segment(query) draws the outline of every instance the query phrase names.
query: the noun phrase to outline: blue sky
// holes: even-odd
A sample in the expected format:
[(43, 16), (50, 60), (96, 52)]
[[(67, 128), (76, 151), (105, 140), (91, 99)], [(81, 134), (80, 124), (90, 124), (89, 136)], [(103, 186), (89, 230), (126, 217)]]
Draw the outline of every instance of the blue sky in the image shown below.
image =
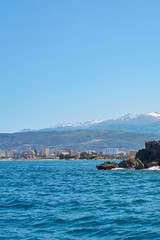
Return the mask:
[(1, 116), (0, 121), (0, 132), (14, 132), (26, 128), (38, 129), (52, 126), (59, 123), (82, 121), (97, 119), (104, 119), (117, 118), (128, 113), (145, 113), (153, 111), (160, 112), (160, 16), (159, 12), (160, 6), (160, 0), (136, 0), (132, 1), (124, 0), (21, 0), (5, 0), (0, 3), (0, 75), (0, 84), (1, 88), (0, 99)]

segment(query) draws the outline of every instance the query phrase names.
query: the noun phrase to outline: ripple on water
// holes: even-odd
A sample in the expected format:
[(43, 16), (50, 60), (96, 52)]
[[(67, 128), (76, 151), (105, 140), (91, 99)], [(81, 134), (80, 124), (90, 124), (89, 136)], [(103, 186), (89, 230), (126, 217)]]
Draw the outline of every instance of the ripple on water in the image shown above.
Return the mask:
[(0, 185), (1, 189), (0, 194), (0, 239), (18, 240), (19, 239), (39, 239), (37, 240), (45, 239), (49, 240), (54, 239), (73, 240), (106, 239), (112, 240), (131, 239), (149, 239), (160, 240), (160, 213), (159, 209), (160, 203), (160, 171), (145, 171), (125, 170), (125, 169), (110, 171), (98, 171), (95, 166), (103, 161), (40, 161), (36, 161), (20, 162), (0, 162)]

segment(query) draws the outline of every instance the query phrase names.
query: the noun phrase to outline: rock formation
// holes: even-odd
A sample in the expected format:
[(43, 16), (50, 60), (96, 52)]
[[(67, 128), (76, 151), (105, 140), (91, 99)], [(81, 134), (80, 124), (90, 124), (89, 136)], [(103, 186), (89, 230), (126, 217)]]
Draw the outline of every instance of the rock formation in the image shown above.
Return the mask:
[(144, 164), (138, 159), (131, 159), (127, 160), (124, 160), (117, 165), (121, 168), (128, 168), (143, 169), (144, 168)]
[(142, 149), (138, 151), (135, 157), (136, 159), (140, 159), (142, 163), (143, 163), (145, 168), (148, 168), (154, 166), (159, 166), (160, 164), (160, 141), (147, 141), (149, 142), (145, 142), (145, 149)]
[(95, 166), (99, 169), (97, 170), (111, 170), (113, 168), (117, 168), (118, 167), (118, 163), (114, 162), (107, 161), (102, 164)]
[(135, 159), (124, 160), (119, 163), (119, 164), (115, 162), (110, 162), (108, 161), (102, 164), (95, 166), (100, 170), (110, 170), (113, 168), (118, 168), (116, 167), (123, 168), (137, 169), (142, 169), (151, 167), (156, 166), (160, 166), (160, 141), (147, 141), (149, 142), (145, 142), (145, 149), (140, 149), (137, 153), (135, 157)]

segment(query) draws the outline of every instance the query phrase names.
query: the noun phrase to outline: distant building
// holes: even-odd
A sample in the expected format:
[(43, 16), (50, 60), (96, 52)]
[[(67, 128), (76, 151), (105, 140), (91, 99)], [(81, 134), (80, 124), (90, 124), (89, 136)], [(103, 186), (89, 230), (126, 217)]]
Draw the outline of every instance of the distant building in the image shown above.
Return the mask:
[(28, 148), (27, 152), (24, 153), (24, 158), (35, 158), (35, 151), (34, 151), (30, 148)]
[(74, 156), (79, 157), (80, 157), (80, 151), (75, 151), (74, 154)]
[[(73, 151), (71, 150), (73, 149), (65, 149), (63, 152), (68, 153), (68, 155), (72, 156)], [(62, 153), (62, 154), (63, 154), (64, 153)]]
[(14, 158), (15, 157), (15, 153), (18, 152), (14, 149), (9, 149), (6, 154), (8, 158)]
[(100, 151), (99, 154), (101, 156), (103, 156), (103, 151)]
[(60, 150), (55, 150), (54, 153), (56, 157), (60, 157), (58, 156), (60, 155), (62, 151)]
[(0, 150), (0, 158), (6, 157), (6, 151), (4, 150)]
[(68, 151), (64, 150), (65, 151), (61, 151), (61, 154), (66, 155), (64, 156), (69, 155), (70, 155)]
[(119, 149), (120, 148), (102, 148), (103, 154), (104, 155), (111, 155), (115, 156), (118, 155)]
[(40, 155), (43, 156), (47, 157), (49, 154), (49, 148), (42, 148), (40, 152)]
[(126, 156), (126, 152), (124, 151), (120, 151), (119, 150), (118, 155), (124, 157), (122, 156)]
[(127, 154), (129, 159), (134, 159), (136, 155), (137, 151), (135, 150), (130, 150)]
[(49, 155), (47, 157), (51, 159), (57, 158), (56, 157), (55, 153), (52, 149), (49, 153)]
[(86, 151), (82, 151), (88, 153), (90, 155), (91, 155), (96, 152), (93, 150), (84, 150)]

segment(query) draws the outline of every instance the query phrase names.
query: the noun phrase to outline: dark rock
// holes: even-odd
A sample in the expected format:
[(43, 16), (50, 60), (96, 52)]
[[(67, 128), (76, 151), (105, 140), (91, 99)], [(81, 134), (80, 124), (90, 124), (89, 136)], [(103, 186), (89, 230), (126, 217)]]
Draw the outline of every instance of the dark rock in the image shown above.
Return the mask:
[(137, 160), (137, 165), (135, 167), (136, 170), (139, 170), (144, 169), (145, 166), (144, 165), (139, 159), (135, 159)]
[(147, 164), (147, 168), (149, 168), (155, 166), (159, 166), (159, 161), (152, 161), (154, 162), (150, 162)]
[(147, 141), (149, 142), (145, 142), (145, 147), (147, 152), (150, 153), (151, 153), (151, 155), (155, 157), (160, 159), (160, 141)]
[(145, 169), (146, 168), (153, 166), (159, 166), (160, 160), (160, 141), (149, 141), (145, 143), (145, 149), (142, 149), (138, 151), (135, 157), (135, 158), (140, 160), (144, 165)]
[(128, 160), (123, 160), (123, 161), (119, 163), (119, 167), (122, 168), (130, 168), (130, 169), (134, 168), (139, 169), (143, 169), (144, 167), (143, 163), (139, 160), (134, 159), (130, 159)]
[(123, 160), (123, 161), (119, 163), (119, 167), (122, 168), (130, 168), (130, 169), (134, 168), (138, 170), (139, 169), (144, 169), (144, 164), (138, 159), (131, 159), (127, 160)]
[(135, 158), (138, 159), (139, 159), (143, 162), (145, 162), (149, 161), (150, 157), (151, 159), (151, 154), (149, 152), (148, 153), (146, 149), (140, 149), (136, 154)]
[(113, 168), (117, 168), (118, 167), (118, 163), (114, 162), (107, 161), (102, 164), (100, 164), (96, 166), (98, 169), (99, 170), (111, 170)]

